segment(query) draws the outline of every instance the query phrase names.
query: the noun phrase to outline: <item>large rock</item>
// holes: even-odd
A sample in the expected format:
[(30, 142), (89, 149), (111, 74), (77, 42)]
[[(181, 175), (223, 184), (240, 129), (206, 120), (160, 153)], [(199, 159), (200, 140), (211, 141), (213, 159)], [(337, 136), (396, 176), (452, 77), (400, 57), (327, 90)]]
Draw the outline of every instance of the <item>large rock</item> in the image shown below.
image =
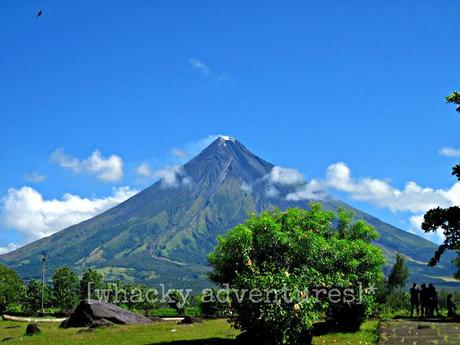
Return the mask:
[(84, 300), (79, 304), (70, 318), (62, 326), (66, 328), (77, 327), (89, 327), (101, 324), (101, 319), (104, 323), (108, 322), (116, 324), (144, 324), (153, 322), (149, 318), (131, 312), (109, 303), (93, 300)]

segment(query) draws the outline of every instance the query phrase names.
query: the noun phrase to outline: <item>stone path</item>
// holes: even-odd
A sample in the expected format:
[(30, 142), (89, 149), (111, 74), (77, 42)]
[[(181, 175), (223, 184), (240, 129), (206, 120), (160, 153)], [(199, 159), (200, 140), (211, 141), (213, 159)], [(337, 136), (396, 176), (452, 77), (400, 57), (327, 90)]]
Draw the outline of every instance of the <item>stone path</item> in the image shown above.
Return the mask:
[(460, 323), (450, 322), (411, 321), (407, 320), (391, 320), (383, 322), (382, 323), (380, 328), (379, 345), (398, 345), (402, 344), (417, 345), (460, 345)]

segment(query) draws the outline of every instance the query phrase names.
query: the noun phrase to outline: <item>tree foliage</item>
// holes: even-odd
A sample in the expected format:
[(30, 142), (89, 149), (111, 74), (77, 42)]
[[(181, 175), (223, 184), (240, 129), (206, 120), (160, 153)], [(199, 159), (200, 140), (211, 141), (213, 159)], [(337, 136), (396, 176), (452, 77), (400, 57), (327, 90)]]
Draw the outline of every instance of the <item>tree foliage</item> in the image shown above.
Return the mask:
[(180, 292), (176, 290), (173, 290), (169, 292), (168, 297), (168, 303), (169, 307), (175, 309), (179, 315), (181, 315), (185, 314), (185, 309), (188, 301), (184, 301), (182, 297)]
[(409, 275), (409, 270), (406, 264), (405, 257), (398, 253), (396, 256), (396, 261), (388, 278), (387, 286), (390, 291), (396, 288), (402, 288), (406, 285)]
[(59, 267), (55, 272), (51, 279), (52, 280), (54, 301), (55, 306), (59, 307), (63, 309), (70, 309), (74, 308), (79, 301), (79, 280), (77, 276), (70, 268), (66, 267)]
[(40, 280), (33, 279), (28, 283), (23, 304), (24, 310), (30, 313), (35, 313), (39, 311), (41, 307), (42, 293), (43, 290), (43, 297), (44, 307), (49, 307), (52, 303), (52, 292), (50, 288), (47, 284), (43, 284)]
[(21, 302), (25, 291), (24, 285), (21, 279), (15, 271), (3, 265), (0, 265), (0, 313), (5, 311), (10, 307)]
[(456, 105), (457, 105), (456, 111), (460, 112), (460, 92), (454, 91), (453, 93), (447, 96), (446, 95), (446, 99), (448, 103), (452, 103)]
[[(228, 285), (232, 292), (229, 296), (234, 325), (238, 328), (263, 338), (266, 344), (304, 344), (309, 338), (310, 331), (320, 312), (328, 310), (333, 318), (348, 308), (352, 315), (347, 316), (361, 321), (369, 311), (371, 297), (367, 296), (362, 305), (350, 303), (344, 308), (342, 302), (340, 308), (321, 296), (318, 301), (310, 292), (314, 288), (331, 289), (346, 289), (353, 288), (355, 292), (359, 290), (359, 284), (365, 286), (381, 280), (384, 258), (380, 249), (370, 243), (377, 238), (377, 232), (363, 221), (354, 221), (351, 213), (342, 210), (337, 214), (323, 210), (320, 204), (310, 204), (310, 210), (289, 209), (284, 212), (278, 211), (266, 211), (257, 216), (253, 215), (244, 224), (238, 225), (218, 240), (218, 245), (208, 259), (213, 269), (210, 275), (212, 281), (224, 287)], [(241, 291), (267, 291), (271, 297), (288, 293), (288, 299), (276, 299), (276, 303), (254, 303), (247, 294), (242, 295)]]
[(92, 298), (96, 298), (94, 291), (96, 290), (100, 290), (104, 288), (104, 284), (103, 275), (97, 272), (96, 270), (89, 268), (84, 272), (80, 281), (80, 299)]
[[(447, 208), (437, 208), (429, 210), (424, 217), (424, 221), (421, 228), (426, 232), (434, 232), (441, 230), (444, 235), (444, 242), (440, 245), (429, 263), (430, 266), (435, 266), (439, 261), (443, 254), (448, 250), (453, 250), (460, 254), (460, 207), (455, 206)], [(448, 102), (458, 105), (457, 109), (460, 113), (460, 92), (454, 92), (446, 98)], [(455, 175), (460, 182), (460, 165), (455, 165), (453, 169), (452, 175)], [(456, 259), (457, 267), (459, 268), (455, 276), (460, 279), (460, 259)]]

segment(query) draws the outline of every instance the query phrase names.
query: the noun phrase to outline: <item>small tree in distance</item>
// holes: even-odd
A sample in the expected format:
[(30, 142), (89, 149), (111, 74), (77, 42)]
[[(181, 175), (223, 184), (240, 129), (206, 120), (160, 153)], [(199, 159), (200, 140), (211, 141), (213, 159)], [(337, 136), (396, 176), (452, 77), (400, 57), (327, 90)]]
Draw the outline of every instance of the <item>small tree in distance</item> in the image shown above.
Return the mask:
[(42, 290), (44, 293), (44, 306), (47, 307), (51, 304), (52, 300), (52, 292), (49, 286), (45, 284), (44, 287), (41, 280), (32, 279), (28, 284), (27, 287), (23, 305), (25, 310), (30, 313), (36, 313), (41, 309)]
[(184, 315), (187, 302), (188, 301), (184, 301), (179, 291), (175, 290), (172, 290), (168, 295), (168, 305), (172, 308), (176, 310), (179, 315)]
[(53, 292), (54, 302), (55, 306), (59, 307), (63, 309), (73, 309), (79, 301), (79, 280), (77, 276), (70, 268), (66, 267), (59, 267), (55, 272), (51, 279), (53, 286)]
[(93, 299), (97, 298), (94, 292), (96, 290), (100, 290), (104, 288), (104, 284), (103, 275), (97, 272), (96, 270), (89, 268), (84, 272), (80, 281), (80, 299), (86, 299), (88, 298)]
[(407, 282), (409, 275), (409, 270), (406, 263), (404, 256), (398, 253), (397, 253), (396, 257), (396, 261), (388, 278), (387, 286), (390, 291), (397, 288), (404, 288)]

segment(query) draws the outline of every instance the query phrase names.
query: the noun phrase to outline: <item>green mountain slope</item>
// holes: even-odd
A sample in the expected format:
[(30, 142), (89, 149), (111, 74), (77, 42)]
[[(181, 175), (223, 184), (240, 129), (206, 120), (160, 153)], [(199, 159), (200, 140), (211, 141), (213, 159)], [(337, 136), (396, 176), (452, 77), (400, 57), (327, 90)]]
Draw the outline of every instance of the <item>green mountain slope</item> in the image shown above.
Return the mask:
[[(177, 175), (177, 185), (168, 187), (164, 181), (159, 181), (121, 204), (91, 219), (73, 226), (0, 257), (0, 261), (17, 270), (24, 279), (39, 277), (39, 256), (45, 250), (48, 255), (48, 267), (52, 270), (61, 265), (68, 265), (78, 270), (88, 267), (94, 267), (105, 273), (107, 279), (126, 279), (153, 285), (163, 284), (173, 287), (202, 288), (209, 285), (206, 279), (207, 267), (207, 255), (215, 246), (217, 237), (243, 221), (249, 212), (259, 212), (267, 208), (308, 207), (308, 202), (287, 201), (284, 196), (296, 186), (276, 185), (280, 196), (272, 197), (267, 195), (269, 184), (267, 176), (274, 166), (255, 156), (237, 141), (219, 138), (183, 167), (183, 171)], [(453, 269), (451, 256), (446, 256), (437, 268), (427, 268), (426, 263), (436, 249), (436, 245), (422, 238), (396, 228), (358, 210), (354, 210), (358, 216), (376, 227), (381, 237), (376, 243), (383, 248), (390, 265), (397, 251), (406, 254), (413, 274), (412, 279), (444, 285), (457, 285), (448, 281)], [(352, 208), (340, 201), (331, 198), (322, 202), (327, 210), (342, 207)]]

